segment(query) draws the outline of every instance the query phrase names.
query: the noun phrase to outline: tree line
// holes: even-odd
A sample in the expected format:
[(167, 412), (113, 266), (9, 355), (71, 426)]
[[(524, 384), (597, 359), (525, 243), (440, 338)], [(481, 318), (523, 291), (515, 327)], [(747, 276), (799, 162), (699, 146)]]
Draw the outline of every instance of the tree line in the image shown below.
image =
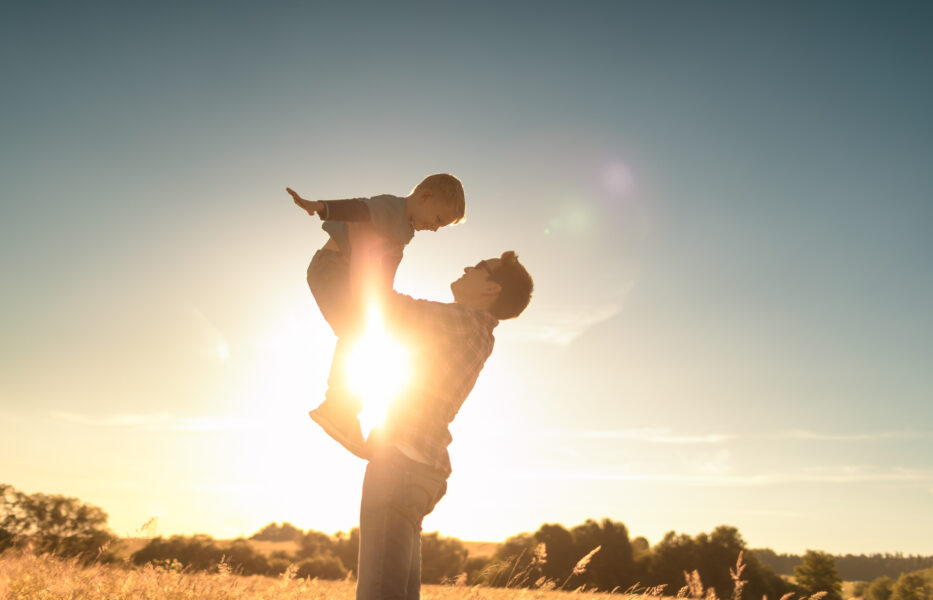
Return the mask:
[[(535, 532), (510, 536), (491, 557), (470, 556), (463, 541), (433, 533), (422, 534), (422, 578), (425, 583), (451, 582), (499, 587), (599, 590), (603, 591), (652, 590), (673, 596), (686, 586), (688, 594), (695, 597), (697, 588), (713, 591), (720, 598), (733, 597), (738, 582), (744, 597), (777, 599), (789, 594), (802, 596), (822, 592), (824, 600), (841, 600), (841, 579), (836, 556), (810, 550), (793, 566), (793, 582), (770, 565), (776, 556), (771, 550), (749, 550), (736, 527), (724, 526), (694, 536), (669, 532), (653, 546), (643, 537), (631, 538), (623, 522), (590, 520), (569, 529), (559, 524), (544, 524)], [(249, 538), (221, 542), (206, 535), (155, 537), (125, 559), (120, 552), (120, 541), (106, 527), (107, 515), (103, 510), (74, 498), (41, 494), (26, 495), (0, 483), (0, 552), (14, 547), (30, 547), (34, 552), (73, 557), (84, 563), (126, 561), (134, 565), (193, 571), (223, 571), (245, 575), (282, 575), (336, 579), (355, 576), (360, 530), (330, 535), (314, 530), (304, 531), (289, 523), (270, 523)], [(929, 576), (910, 573), (895, 579), (885, 575), (855, 590), (864, 600), (933, 600)], [(292, 542), (280, 549), (264, 552), (256, 542)]]
[[(850, 581), (869, 581), (884, 576), (891, 578), (896, 578), (903, 573), (922, 570), (933, 567), (933, 556), (876, 553), (867, 555), (863, 554), (857, 555), (850, 554), (834, 556), (836, 567), (843, 580)], [(803, 556), (792, 554), (778, 554), (770, 549), (754, 549), (755, 553), (761, 561), (780, 575), (793, 575), (795, 568), (801, 564)]]

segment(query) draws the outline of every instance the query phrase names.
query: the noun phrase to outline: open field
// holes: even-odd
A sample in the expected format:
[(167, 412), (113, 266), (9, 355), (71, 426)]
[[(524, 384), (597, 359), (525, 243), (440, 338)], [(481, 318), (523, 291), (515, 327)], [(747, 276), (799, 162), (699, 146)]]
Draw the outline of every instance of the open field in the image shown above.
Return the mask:
[[(225, 574), (184, 573), (162, 568), (125, 569), (117, 567), (97, 565), (79, 568), (73, 561), (61, 560), (45, 556), (37, 557), (30, 554), (16, 555), (8, 552), (0, 557), (0, 598), (22, 600), (56, 600), (60, 599), (103, 600), (292, 600), (355, 600), (355, 581), (296, 580), (287, 576), (278, 578), (260, 577), (242, 577)], [(427, 585), (422, 587), (422, 599), (427, 600), (572, 600), (591, 600), (608, 599), (611, 595), (603, 593), (565, 592), (538, 590)], [(658, 596), (639, 596), (615, 594), (612, 600), (647, 599), (656, 600)]]
[[(8, 551), (0, 556), (0, 599), (33, 600), (253, 600), (355, 600), (355, 581), (349, 579), (337, 581), (295, 578), (291, 569), (280, 577), (242, 576), (230, 575), (220, 564), (218, 573), (186, 573), (178, 569), (157, 567), (129, 568), (111, 565), (78, 566), (75, 561)], [(638, 594), (586, 592), (582, 590), (556, 591), (549, 589), (530, 589), (473, 587), (453, 585), (423, 585), (421, 597), (425, 600), (714, 600), (700, 588), (691, 597), (686, 587), (675, 596), (661, 596), (658, 589), (650, 589)], [(818, 594), (798, 600), (820, 600), (822, 594)], [(849, 598), (851, 593), (848, 584), (843, 596)]]

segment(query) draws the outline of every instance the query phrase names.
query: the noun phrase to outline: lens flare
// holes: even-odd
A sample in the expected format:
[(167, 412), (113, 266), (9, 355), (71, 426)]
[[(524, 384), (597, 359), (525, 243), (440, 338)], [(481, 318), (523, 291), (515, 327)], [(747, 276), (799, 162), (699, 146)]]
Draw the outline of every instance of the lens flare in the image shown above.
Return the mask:
[(347, 380), (352, 391), (363, 399), (363, 409), (360, 415), (360, 420), (365, 436), (384, 420), (391, 403), (403, 389), (409, 378), (409, 366), (408, 353), (405, 348), (390, 336), (386, 330), (381, 313), (377, 305), (373, 304), (367, 310), (366, 327), (362, 336), (351, 350), (347, 360)]

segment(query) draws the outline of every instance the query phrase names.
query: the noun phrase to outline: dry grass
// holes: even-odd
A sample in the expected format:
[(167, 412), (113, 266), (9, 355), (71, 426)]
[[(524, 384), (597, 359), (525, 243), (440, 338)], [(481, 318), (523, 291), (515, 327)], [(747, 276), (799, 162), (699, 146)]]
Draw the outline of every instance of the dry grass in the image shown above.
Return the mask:
[[(244, 577), (231, 575), (229, 565), (219, 564), (217, 573), (184, 573), (177, 562), (167, 567), (132, 568), (116, 565), (79, 566), (76, 561), (8, 551), (0, 556), (0, 600), (201, 600), (311, 600), (355, 600), (355, 582), (350, 580), (334, 581), (295, 579), (296, 566), (292, 566), (279, 578), (256, 576)], [(556, 582), (541, 582), (533, 588), (503, 588), (469, 587), (461, 585), (424, 585), (420, 596), (425, 600), (718, 600), (713, 589), (704, 589), (697, 572), (685, 573), (686, 585), (673, 597), (663, 595), (663, 587), (605, 593), (555, 589)], [(744, 566), (741, 553), (735, 567), (731, 570), (734, 586), (733, 600), (742, 600), (742, 573)], [(585, 570), (589, 559), (600, 550), (598, 546), (578, 563), (576, 569)], [(799, 600), (823, 600), (826, 592), (820, 592)], [(779, 600), (793, 600), (793, 594), (787, 594)]]
[[(259, 577), (242, 577), (225, 574), (184, 573), (176, 569), (147, 567), (135, 569), (101, 565), (82, 567), (72, 561), (43, 556), (7, 552), (0, 556), (0, 598), (7, 600), (216, 600), (311, 600), (355, 600), (355, 581), (296, 580), (288, 575), (279, 578)], [(607, 594), (545, 590), (425, 585), (420, 596), (425, 600), (593, 600), (611, 596)], [(612, 600), (624, 600), (649, 597), (614, 594)]]

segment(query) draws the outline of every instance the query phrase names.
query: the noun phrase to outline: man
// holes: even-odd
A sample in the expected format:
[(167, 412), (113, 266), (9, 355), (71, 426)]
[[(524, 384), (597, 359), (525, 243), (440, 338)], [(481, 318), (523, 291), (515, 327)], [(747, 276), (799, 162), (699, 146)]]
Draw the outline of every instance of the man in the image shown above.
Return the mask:
[(517, 317), (529, 303), (534, 281), (512, 251), (465, 268), (462, 276), (450, 285), (455, 302), (443, 303), (414, 299), (389, 289), (373, 288), (371, 281), (383, 281), (382, 277), (366, 278), (366, 273), (378, 267), (367, 263), (371, 252), (364, 229), (352, 229), (351, 280), (355, 295), (361, 296), (365, 280), (370, 282), (368, 290), (380, 298), (386, 323), (408, 345), (413, 369), (412, 383), (404, 395), (389, 407), (384, 423), (372, 431), (367, 443), (368, 463), (362, 490), (357, 600), (418, 600), (420, 592), (420, 537), (422, 521), (444, 494), (451, 468), (447, 447), (452, 440), (448, 427), (472, 388), (494, 345), (493, 331), (500, 320)]

